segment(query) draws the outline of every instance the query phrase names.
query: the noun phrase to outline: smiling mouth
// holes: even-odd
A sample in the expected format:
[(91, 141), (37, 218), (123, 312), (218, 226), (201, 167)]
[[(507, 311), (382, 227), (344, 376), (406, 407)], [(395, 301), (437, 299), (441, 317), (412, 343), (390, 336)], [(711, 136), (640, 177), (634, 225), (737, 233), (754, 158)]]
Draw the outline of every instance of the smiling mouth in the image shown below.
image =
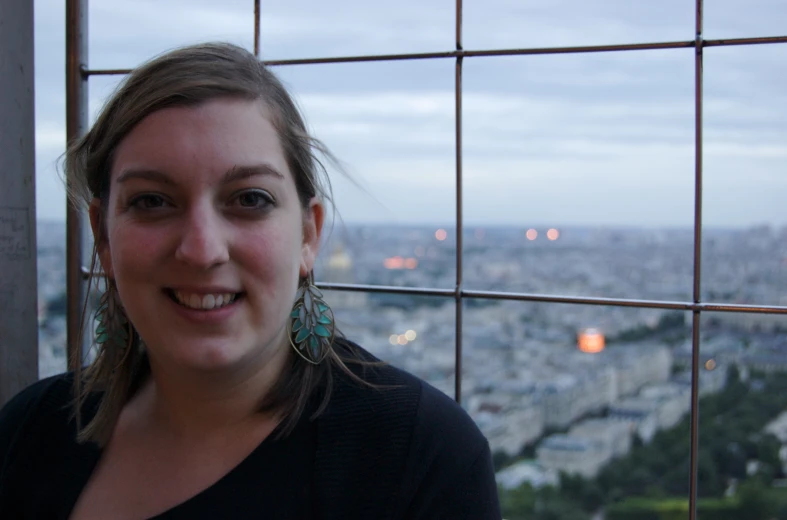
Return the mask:
[(189, 309), (207, 311), (219, 309), (233, 304), (243, 297), (245, 293), (227, 293), (205, 294), (199, 294), (176, 291), (172, 289), (165, 289), (164, 291), (170, 299), (179, 305)]

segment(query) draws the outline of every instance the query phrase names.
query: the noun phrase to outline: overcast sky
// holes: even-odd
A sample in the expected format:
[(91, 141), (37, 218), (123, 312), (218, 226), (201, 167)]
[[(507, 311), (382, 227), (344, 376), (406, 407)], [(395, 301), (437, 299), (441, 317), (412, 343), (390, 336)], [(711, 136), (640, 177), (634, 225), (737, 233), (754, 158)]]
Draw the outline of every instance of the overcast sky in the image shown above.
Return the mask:
[[(497, 58), (467, 58), (464, 63), (464, 203), (466, 224), (559, 225), (691, 226), (693, 222), (694, 158), (694, 49)], [(292, 89), (314, 131), (337, 154), (364, 191), (335, 175), (334, 180), (338, 211), (346, 222), (450, 224), (455, 219), (454, 59), (280, 67), (275, 70)], [(787, 225), (787, 44), (705, 49), (704, 222), (710, 226)], [(455, 6), (448, 0), (262, 0), (262, 57), (268, 59), (453, 50)], [(689, 40), (694, 38), (694, 1), (684, 0), (464, 0), (463, 44), (467, 50)], [(89, 14), (89, 68), (128, 68), (175, 46), (207, 40), (224, 40), (253, 48), (253, 0), (91, 0)], [(63, 0), (35, 0), (36, 34), (37, 209), (39, 218), (64, 220), (65, 194), (54, 164), (65, 143), (65, 13)], [(706, 0), (705, 35), (706, 39), (787, 35), (787, 2), (780, 0)], [(95, 77), (90, 80), (90, 113), (95, 113), (121, 78)]]

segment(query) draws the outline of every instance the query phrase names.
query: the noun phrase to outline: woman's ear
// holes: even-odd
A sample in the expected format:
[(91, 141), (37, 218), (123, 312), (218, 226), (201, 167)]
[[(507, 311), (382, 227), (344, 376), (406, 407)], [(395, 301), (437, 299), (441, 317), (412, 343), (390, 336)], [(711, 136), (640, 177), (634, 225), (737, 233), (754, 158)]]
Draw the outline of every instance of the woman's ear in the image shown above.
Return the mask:
[(96, 248), (102, 268), (109, 278), (113, 278), (112, 265), (109, 244), (106, 234), (106, 223), (105, 214), (100, 199), (94, 197), (89, 206), (89, 214), (90, 222)]
[(324, 219), (324, 206), (316, 196), (310, 200), (308, 208), (304, 211), (303, 226), (303, 236), (302, 251), (300, 267), (300, 276), (305, 277), (313, 269), (319, 249), (322, 230)]

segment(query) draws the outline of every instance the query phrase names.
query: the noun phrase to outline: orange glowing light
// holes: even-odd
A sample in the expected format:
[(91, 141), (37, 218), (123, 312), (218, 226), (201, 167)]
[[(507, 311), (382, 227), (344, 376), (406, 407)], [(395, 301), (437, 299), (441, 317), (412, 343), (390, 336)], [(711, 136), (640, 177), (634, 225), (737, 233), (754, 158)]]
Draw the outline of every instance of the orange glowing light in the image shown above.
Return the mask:
[(442, 229), (438, 229), (435, 233), (435, 238), (439, 241), (444, 241), (447, 237), (447, 232), (446, 230), (441, 228)]
[(715, 369), (716, 367), (716, 363), (714, 359), (710, 359), (706, 361), (705, 365), (704, 365), (706, 370), (711, 371)]
[(548, 230), (547, 234), (547, 238), (552, 241), (554, 241), (558, 239), (560, 234), (558, 230), (553, 228)]
[(398, 338), (398, 344), (403, 345), (407, 344), (408, 342), (408, 340), (405, 335), (399, 335)]
[(598, 353), (605, 349), (605, 337), (598, 329), (585, 329), (578, 334), (578, 347), (580, 351), (588, 353)]
[(384, 261), (384, 267), (387, 269), (402, 269), (405, 264), (405, 259), (399, 255), (394, 257), (386, 258)]
[(414, 269), (418, 266), (418, 262), (416, 258), (408, 258), (404, 260), (404, 267), (407, 269)]
[(535, 240), (538, 236), (538, 232), (534, 229), (533, 230), (532, 228), (527, 230), (526, 234), (526, 238), (531, 241)]

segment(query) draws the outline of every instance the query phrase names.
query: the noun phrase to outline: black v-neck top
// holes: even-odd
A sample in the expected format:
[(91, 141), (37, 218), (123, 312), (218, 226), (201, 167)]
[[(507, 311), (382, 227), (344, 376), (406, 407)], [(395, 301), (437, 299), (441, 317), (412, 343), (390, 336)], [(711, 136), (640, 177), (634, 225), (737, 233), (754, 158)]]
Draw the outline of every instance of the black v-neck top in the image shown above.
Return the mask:
[[(157, 520), (281, 519), (306, 520), (500, 520), (497, 491), (488, 443), (468, 415), (450, 398), (414, 376), (390, 366), (358, 371), (358, 375), (379, 388), (358, 384), (338, 373), (327, 409), (314, 421), (305, 413), (289, 437), (269, 436), (242, 462), (212, 486), (158, 516)], [(92, 443), (77, 443), (75, 422), (69, 417), (73, 376), (67, 373), (34, 383), (0, 409), (0, 520), (67, 519), (100, 458), (100, 450)], [(374, 358), (357, 346), (343, 340), (339, 348), (353, 348), (371, 362)]]
[[(314, 423), (302, 419), (293, 432), (285, 438), (276, 438), (276, 430), (270, 435), (242, 462), (214, 484), (190, 499), (153, 518), (157, 520), (182, 520), (230, 518), (239, 520), (264, 518), (312, 520), (311, 502), (313, 469), (316, 445), (316, 429)], [(247, 497), (238, 501), (237, 497)]]
[[(290, 434), (284, 437), (279, 436), (279, 428), (275, 429), (242, 461), (212, 485), (181, 503), (151, 518), (150, 520), (251, 519), (267, 518), (312, 520), (313, 469), (317, 443), (316, 426), (305, 413)], [(44, 437), (50, 442), (38, 446), (34, 455), (21, 463), (18, 471), (31, 474), (40, 466), (51, 474), (38, 473), (36, 480), (40, 485), (40, 489), (28, 489), (13, 498), (23, 503), (24, 510), (29, 511), (23, 518), (67, 519), (100, 459), (101, 451), (93, 444), (77, 444), (68, 437), (59, 436), (56, 428), (45, 428)], [(2, 415), (23, 411), (24, 402), (12, 402)], [(6, 516), (0, 500), (0, 519), (13, 518), (17, 516)], [(38, 501), (39, 493), (48, 499)], [(12, 485), (2, 485), (2, 489), (12, 488)], [(5, 439), (0, 434), (0, 447)]]

